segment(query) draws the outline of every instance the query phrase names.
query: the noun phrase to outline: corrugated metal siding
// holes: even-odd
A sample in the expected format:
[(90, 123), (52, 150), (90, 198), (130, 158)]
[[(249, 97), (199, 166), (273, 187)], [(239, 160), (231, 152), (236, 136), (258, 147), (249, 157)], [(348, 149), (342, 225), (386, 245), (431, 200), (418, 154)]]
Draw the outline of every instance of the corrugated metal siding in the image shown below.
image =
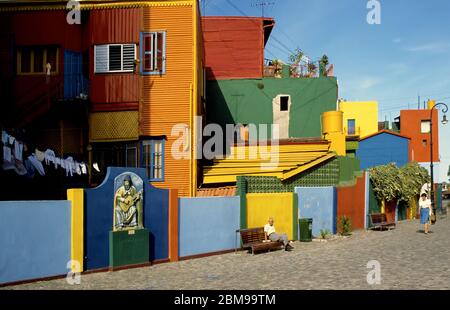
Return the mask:
[(205, 66), (207, 70), (207, 76), (209, 80), (218, 79), (245, 78), (261, 78), (263, 74), (264, 42), (263, 20), (260, 18), (237, 18), (229, 17), (225, 18), (221, 17), (207, 17), (202, 19), (204, 39), (205, 57)]
[(128, 9), (123, 8), (121, 9), (113, 9), (91, 10), (90, 15), (91, 29), (97, 31), (91, 31), (91, 42), (94, 44), (119, 43), (129, 43), (133, 42), (138, 43), (139, 39), (140, 25), (142, 9), (138, 8)]
[(129, 73), (120, 74), (116, 73), (112, 74), (94, 74), (94, 51), (93, 53), (94, 45), (116, 43), (130, 43), (139, 44), (139, 40), (142, 15), (142, 8), (123, 8), (119, 9), (106, 9), (90, 11), (89, 24), (88, 28), (89, 32), (90, 59), (91, 85), (91, 99), (94, 111), (138, 110), (139, 97), (139, 78), (137, 74)]
[(181, 197), (189, 195), (191, 182), (190, 171), (190, 160), (175, 160), (171, 154), (172, 143), (177, 139), (171, 137), (172, 126), (182, 123), (190, 126), (191, 116), (191, 97), (193, 97), (191, 86), (195, 82), (193, 78), (194, 70), (194, 49), (193, 6), (184, 6), (151, 7), (143, 9), (144, 21), (144, 31), (166, 31), (166, 75), (144, 76), (143, 89), (144, 93), (141, 120), (141, 134), (147, 136), (167, 136), (168, 140), (165, 145), (165, 182), (154, 183), (155, 186), (166, 188), (177, 188)]
[(53, 45), (58, 44), (74, 51), (81, 51), (81, 40), (80, 40), (82, 25), (69, 25), (66, 20), (66, 13), (63, 9), (57, 11), (35, 12), (15, 12), (12, 21), (12, 26), (15, 36), (17, 45)]

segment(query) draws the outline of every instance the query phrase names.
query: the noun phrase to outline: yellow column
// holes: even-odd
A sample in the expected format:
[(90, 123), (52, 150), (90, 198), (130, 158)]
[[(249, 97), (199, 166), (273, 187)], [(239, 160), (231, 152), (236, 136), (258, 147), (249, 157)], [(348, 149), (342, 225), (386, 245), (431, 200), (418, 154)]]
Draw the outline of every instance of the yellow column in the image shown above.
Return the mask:
[(71, 215), (71, 250), (72, 268), (72, 272), (82, 272), (84, 268), (83, 264), (84, 258), (84, 189), (68, 189), (67, 192), (67, 199), (72, 202)]

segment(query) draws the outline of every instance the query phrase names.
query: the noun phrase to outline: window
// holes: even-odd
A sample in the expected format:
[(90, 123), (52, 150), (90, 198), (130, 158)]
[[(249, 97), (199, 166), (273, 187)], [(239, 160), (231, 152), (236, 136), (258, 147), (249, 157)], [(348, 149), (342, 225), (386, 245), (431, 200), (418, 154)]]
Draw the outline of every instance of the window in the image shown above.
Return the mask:
[(128, 72), (134, 72), (134, 63), (136, 55), (135, 54), (136, 47), (135, 44), (111, 44), (107, 45), (98, 45), (94, 46), (94, 73), (105, 73)]
[(289, 96), (281, 96), (280, 99), (280, 111), (288, 111), (289, 109)]
[(428, 142), (425, 138), (422, 142), (423, 147), (427, 147)]
[(111, 143), (93, 143), (93, 163), (97, 163), (99, 171), (93, 170), (93, 179), (92, 181), (96, 184), (100, 184), (105, 178), (108, 167), (123, 167), (134, 168), (138, 167), (138, 150), (139, 144), (136, 142), (120, 143), (122, 142), (115, 142)]
[(355, 135), (356, 133), (356, 123), (355, 119), (349, 119), (348, 122), (348, 135)]
[(138, 150), (136, 145), (132, 144), (128, 144), (127, 143), (125, 152), (126, 162), (126, 167), (132, 167), (136, 168), (138, 165), (138, 159), (137, 161), (138, 155)]
[(150, 32), (146, 33), (141, 33), (141, 70), (142, 74), (164, 74), (166, 65), (166, 36), (165, 32)]
[(431, 121), (429, 120), (423, 120), (425, 121), (421, 121), (421, 133), (425, 134), (430, 133), (431, 125)]
[(28, 47), (19, 47), (17, 51), (17, 72), (19, 75), (24, 74), (46, 74), (46, 64), (50, 62), (51, 68), (51, 73), (56, 74), (58, 71), (58, 48), (49, 46), (30, 46)]
[(142, 142), (142, 150), (141, 167), (146, 168), (148, 176), (151, 181), (164, 181), (164, 140), (159, 139), (157, 140), (148, 140)]

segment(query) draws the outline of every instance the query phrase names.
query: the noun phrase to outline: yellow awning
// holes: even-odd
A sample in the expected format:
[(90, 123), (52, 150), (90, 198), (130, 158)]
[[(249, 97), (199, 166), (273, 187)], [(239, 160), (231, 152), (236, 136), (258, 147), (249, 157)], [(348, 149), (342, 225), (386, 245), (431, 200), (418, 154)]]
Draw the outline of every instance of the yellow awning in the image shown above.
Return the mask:
[(231, 183), (236, 182), (238, 176), (265, 176), (276, 177), (283, 181), (288, 179), (305, 171), (336, 156), (335, 152), (329, 152), (329, 143), (310, 143), (306, 144), (296, 144), (282, 145), (273, 148), (269, 147), (265, 150), (261, 151), (256, 150), (254, 146), (245, 146), (233, 147), (229, 156), (223, 159), (214, 160), (213, 165), (204, 167), (204, 176), (203, 183), (208, 184)]

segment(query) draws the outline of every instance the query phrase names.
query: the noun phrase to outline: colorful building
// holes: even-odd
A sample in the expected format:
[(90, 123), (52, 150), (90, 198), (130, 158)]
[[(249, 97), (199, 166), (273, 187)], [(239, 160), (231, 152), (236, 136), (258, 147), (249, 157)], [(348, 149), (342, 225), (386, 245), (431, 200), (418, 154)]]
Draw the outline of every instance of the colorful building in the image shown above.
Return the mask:
[(409, 162), (409, 148), (410, 138), (388, 130), (382, 130), (380, 132), (367, 136), (359, 141), (359, 147), (356, 153), (357, 158), (361, 161), (361, 169), (364, 170), (377, 166), (386, 165), (390, 163), (394, 163), (399, 167), (401, 167)]
[(374, 133), (378, 132), (378, 104), (376, 101), (354, 102), (341, 101), (339, 104), (339, 110), (343, 112), (343, 123), (344, 131), (347, 136), (357, 136), (363, 138)]
[(208, 73), (206, 115), (207, 123), (220, 124), (224, 129), (227, 124), (253, 124), (257, 126), (261, 124), (279, 124), (281, 139), (313, 137), (321, 137), (322, 133), (320, 123), (321, 114), (327, 111), (336, 110), (337, 98), (337, 81), (335, 77), (306, 78), (292, 78), (288, 66), (283, 66), (280, 78), (276, 78), (272, 71), (273, 66), (265, 66), (264, 47), (268, 40), (275, 24), (274, 20), (269, 18), (237, 17), (203, 17), (206, 68)]
[(429, 110), (400, 110), (400, 134), (411, 137), (410, 152), (410, 156), (411, 160), (421, 163), (430, 162), (430, 149), (431, 145), (430, 134), (431, 116), (433, 123), (433, 162), (440, 162), (439, 149), (439, 129), (438, 110), (431, 111)]
[(269, 38), (275, 23), (274, 19), (268, 18), (228, 16), (207, 16), (202, 18), (205, 55), (205, 67), (207, 75), (207, 79), (210, 80), (262, 78), (264, 73), (264, 48)]
[[(98, 185), (104, 178), (108, 166), (147, 168), (149, 180), (158, 187), (179, 189), (181, 196), (194, 195), (199, 177), (196, 156), (196, 116), (203, 114), (204, 83), (202, 37), (200, 14), (197, 0), (175, 0), (171, 1), (83, 1), (80, 5), (80, 23), (71, 24), (67, 22), (67, 1), (41, 1), (33, 3), (2, 2), (0, 9), (0, 29), (2, 63), (16, 63), (15, 66), (2, 66), (2, 93), (14, 103), (8, 113), (2, 114), (2, 122), (8, 128), (19, 131), (34, 128), (23, 138), (44, 149), (53, 148), (60, 157), (69, 155), (89, 163), (89, 180), (77, 180), (78, 184)], [(183, 159), (176, 159), (172, 154), (172, 147), (179, 135), (183, 137)], [(171, 132), (175, 125), (183, 128), (182, 132)], [(33, 28), (33, 36), (28, 32)]]

